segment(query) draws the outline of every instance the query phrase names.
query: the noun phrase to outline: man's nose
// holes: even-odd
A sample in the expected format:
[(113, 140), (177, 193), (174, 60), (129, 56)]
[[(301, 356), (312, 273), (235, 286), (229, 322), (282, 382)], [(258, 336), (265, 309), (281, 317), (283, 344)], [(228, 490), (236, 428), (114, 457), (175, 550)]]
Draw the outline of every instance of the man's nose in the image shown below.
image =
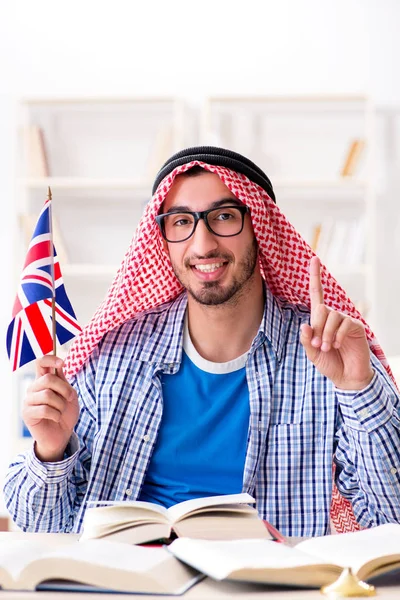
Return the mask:
[(208, 229), (203, 219), (200, 219), (197, 225), (193, 235), (191, 239), (191, 250), (195, 252), (199, 256), (205, 255), (212, 250), (218, 247), (218, 241), (217, 237), (210, 231)]

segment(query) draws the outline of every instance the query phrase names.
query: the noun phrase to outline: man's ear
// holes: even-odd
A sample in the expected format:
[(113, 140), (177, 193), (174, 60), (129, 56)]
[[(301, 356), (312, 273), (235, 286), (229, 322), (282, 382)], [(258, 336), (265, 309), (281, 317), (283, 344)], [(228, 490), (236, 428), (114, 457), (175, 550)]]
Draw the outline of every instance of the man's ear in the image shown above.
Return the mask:
[(163, 238), (162, 239), (162, 243), (164, 251), (169, 255), (169, 250), (167, 241)]

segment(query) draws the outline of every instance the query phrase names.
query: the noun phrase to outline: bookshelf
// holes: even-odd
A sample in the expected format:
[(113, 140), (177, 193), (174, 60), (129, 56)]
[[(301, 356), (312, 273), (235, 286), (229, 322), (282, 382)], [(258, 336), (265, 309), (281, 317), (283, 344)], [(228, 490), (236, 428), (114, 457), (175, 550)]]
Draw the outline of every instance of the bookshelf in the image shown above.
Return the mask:
[(370, 100), (363, 96), (238, 96), (234, 97), (211, 97), (204, 103), (201, 122), (201, 143), (225, 146), (246, 155), (262, 168), (271, 179), (280, 208), (310, 245), (318, 238), (316, 252), (373, 326), (376, 308), (376, 260), (374, 138), (375, 110)]
[[(16, 286), (30, 236), (27, 217), (38, 216), (50, 185), (53, 193), (53, 210), (58, 226), (59, 239), (55, 241), (68, 294), (81, 324), (85, 325), (105, 295), (131, 239), (146, 202), (149, 198), (155, 173), (166, 158), (183, 147), (200, 144), (222, 145), (252, 158), (272, 179), (278, 204), (308, 242), (312, 242), (317, 226), (321, 229), (318, 244), (325, 244), (326, 264), (373, 325), (376, 306), (376, 201), (374, 189), (374, 128), (375, 110), (369, 99), (362, 96), (323, 96), (241, 97), (208, 97), (197, 112), (179, 98), (37, 98), (23, 100), (20, 105), (18, 139), (18, 173), (15, 208), (18, 218), (15, 252), (15, 280)], [(354, 140), (362, 140), (365, 145), (349, 176), (341, 175)], [(18, 399), (33, 376), (33, 367), (28, 365), (14, 380)], [(360, 222), (358, 246), (348, 255), (352, 229)], [(18, 450), (28, 443), (21, 438), (20, 400), (15, 403), (18, 422)]]
[[(20, 104), (18, 118), (18, 176), (15, 192), (15, 209), (17, 217), (15, 252), (15, 289), (35, 222), (46, 197), (48, 185), (53, 191), (54, 240), (68, 294), (81, 326), (86, 324), (102, 300), (115, 275), (132, 237), (145, 205), (150, 197), (152, 182), (160, 166), (169, 156), (183, 147), (197, 143), (197, 124), (191, 108), (178, 98), (45, 98), (23, 99)], [(24, 449), (31, 443), (29, 437), (24, 437), (20, 413), (26, 389), (34, 377), (34, 365), (30, 364), (20, 370), (14, 379), (16, 435), (14, 453)], [(57, 353), (62, 356), (66, 351), (65, 346)]]
[[(189, 108), (183, 101), (173, 98), (139, 98), (49, 98), (24, 100), (21, 105), (19, 134), (20, 152), (17, 212), (22, 215), (37, 215), (46, 196), (47, 186), (51, 187), (53, 194), (53, 212), (60, 234), (55, 236), (56, 250), (62, 245), (61, 267), (69, 295), (79, 320), (84, 326), (102, 299), (128, 246), (144, 207), (150, 196), (152, 181), (159, 167), (172, 153), (193, 142), (195, 124)], [(21, 263), (29, 236), (27, 232), (18, 257)]]

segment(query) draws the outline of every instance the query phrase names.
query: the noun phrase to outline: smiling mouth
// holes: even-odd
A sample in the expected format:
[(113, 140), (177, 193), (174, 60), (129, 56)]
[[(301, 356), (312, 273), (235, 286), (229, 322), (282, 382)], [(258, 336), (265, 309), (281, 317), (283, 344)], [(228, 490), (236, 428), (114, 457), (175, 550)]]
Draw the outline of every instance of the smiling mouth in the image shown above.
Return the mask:
[(223, 262), (217, 262), (219, 263), (203, 264), (194, 265), (193, 268), (203, 273), (211, 273), (217, 270), (226, 264)]

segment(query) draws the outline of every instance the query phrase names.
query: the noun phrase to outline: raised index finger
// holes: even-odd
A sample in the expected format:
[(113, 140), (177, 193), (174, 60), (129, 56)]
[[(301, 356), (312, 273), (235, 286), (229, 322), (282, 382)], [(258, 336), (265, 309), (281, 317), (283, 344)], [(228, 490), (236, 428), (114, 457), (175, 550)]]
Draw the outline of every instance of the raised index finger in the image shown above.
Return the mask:
[(319, 257), (315, 256), (311, 258), (310, 267), (310, 283), (309, 288), (310, 292), (311, 312), (315, 311), (317, 306), (324, 303), (323, 288), (322, 288), (320, 268), (320, 262)]

